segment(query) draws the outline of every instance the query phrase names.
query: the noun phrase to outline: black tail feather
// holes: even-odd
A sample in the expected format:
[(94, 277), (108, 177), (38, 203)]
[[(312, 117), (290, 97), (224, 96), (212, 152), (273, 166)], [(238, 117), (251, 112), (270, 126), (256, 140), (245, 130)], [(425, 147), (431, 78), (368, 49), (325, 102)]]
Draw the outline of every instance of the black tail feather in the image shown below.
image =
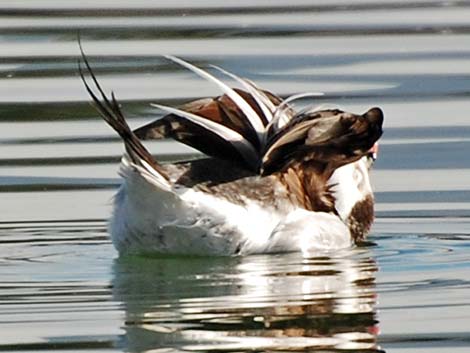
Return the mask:
[[(132, 131), (127, 123), (113, 92), (111, 94), (111, 99), (106, 96), (93, 71), (79, 41), (79, 45), (83, 63), (85, 64), (86, 69), (86, 73), (84, 73), (81, 61), (78, 62), (79, 73), (86, 89), (93, 101), (93, 105), (102, 117), (122, 138), (128, 155), (135, 164), (140, 165), (142, 160), (148, 164), (166, 179), (168, 180), (168, 176), (162, 167), (155, 160)], [(97, 96), (86, 79), (86, 74), (90, 76), (94, 84), (96, 90), (100, 93), (101, 99)]]

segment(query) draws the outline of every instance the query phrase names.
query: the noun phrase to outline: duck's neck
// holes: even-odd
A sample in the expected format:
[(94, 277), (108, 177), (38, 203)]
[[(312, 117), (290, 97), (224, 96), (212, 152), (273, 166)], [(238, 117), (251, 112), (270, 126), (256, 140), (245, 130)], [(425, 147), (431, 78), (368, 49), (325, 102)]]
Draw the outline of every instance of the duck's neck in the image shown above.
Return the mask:
[(358, 242), (363, 241), (369, 232), (373, 222), (374, 218), (374, 202), (372, 194), (369, 194), (363, 199), (355, 204), (351, 211), (346, 223), (350, 231), (352, 239), (357, 243)]
[(336, 208), (341, 219), (348, 225), (352, 237), (356, 242), (364, 239), (370, 229), (374, 218), (374, 202), (372, 189), (370, 183), (366, 160), (362, 159), (337, 169), (328, 182), (332, 187), (336, 201)]

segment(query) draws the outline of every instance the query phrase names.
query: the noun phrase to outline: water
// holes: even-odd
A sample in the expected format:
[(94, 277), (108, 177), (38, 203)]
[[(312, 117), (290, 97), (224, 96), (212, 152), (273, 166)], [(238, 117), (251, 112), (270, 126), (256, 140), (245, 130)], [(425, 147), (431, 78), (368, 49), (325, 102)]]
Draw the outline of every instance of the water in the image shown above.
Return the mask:
[[(144, 352), (194, 351), (255, 351), (468, 352), (470, 348), (470, 160), (468, 156), (470, 142), (470, 3), (463, 1), (272, 1), (254, 0), (224, 6), (219, 2), (84, 1), (70, 4), (54, 0), (5, 1), (0, 4), (0, 307), (0, 351), (115, 351)], [(249, 78), (280, 95), (315, 90), (327, 94), (317, 103), (338, 104), (347, 111), (360, 112), (379, 105), (386, 114), (385, 133), (373, 176), (377, 200), (377, 218), (368, 246), (310, 258), (294, 254), (232, 258), (118, 258), (105, 232), (111, 199), (120, 181), (116, 173), (123, 147), (111, 130), (98, 118), (77, 75), (78, 30), (85, 50), (106, 89), (115, 91), (133, 127), (156, 117), (148, 102), (177, 104), (196, 97), (218, 94), (216, 88), (160, 58), (161, 54), (175, 54), (200, 64), (212, 63)], [(148, 144), (162, 159), (171, 160), (193, 152), (169, 141)]]

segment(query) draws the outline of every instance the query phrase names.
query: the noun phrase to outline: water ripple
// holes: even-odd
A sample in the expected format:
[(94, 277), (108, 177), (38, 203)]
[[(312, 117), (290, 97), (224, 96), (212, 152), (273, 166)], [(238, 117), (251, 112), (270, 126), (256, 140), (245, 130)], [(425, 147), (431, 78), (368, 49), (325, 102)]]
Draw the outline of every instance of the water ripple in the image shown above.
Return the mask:
[(376, 268), (373, 261), (364, 254), (358, 253), (343, 257), (302, 259), (299, 255), (274, 257), (264, 256), (255, 256), (243, 259), (221, 259), (217, 261), (205, 259), (121, 259), (115, 263), (113, 289), (115, 298), (125, 303), (126, 317), (126, 338), (130, 349), (140, 349), (160, 339), (162, 344), (191, 350), (228, 351), (254, 349), (281, 349), (288, 346), (293, 350), (305, 350), (317, 347), (344, 349), (375, 349), (374, 335), (376, 322), (374, 313), (375, 299), (373, 278)]
[[(0, 351), (121, 351), (144, 352), (195, 351), (353, 351), (358, 352), (465, 351), (469, 348), (470, 291), (468, 250), (470, 246), (469, 141), (470, 124), (467, 112), (470, 106), (469, 2), (432, 0), (322, 1), (243, 0), (231, 5), (212, 0), (197, 2), (104, 0), (75, 3), (53, 0), (0, 2), (0, 42), (3, 49), (0, 61), (0, 268)], [(303, 101), (298, 104), (334, 104), (358, 113), (379, 105), (385, 112), (386, 124), (379, 158), (374, 168), (377, 217), (369, 244), (343, 252), (306, 258), (293, 254), (239, 258), (117, 258), (106, 231), (112, 192), (120, 182), (115, 171), (123, 148), (110, 129), (98, 118), (77, 75), (78, 30), (88, 56), (105, 89), (115, 91), (133, 128), (160, 116), (148, 103), (179, 105), (191, 99), (220, 94), (211, 85), (161, 58), (162, 54), (175, 54), (202, 66), (217, 64), (283, 96), (304, 91), (324, 91), (322, 99)], [(162, 162), (192, 157), (194, 153), (165, 142), (148, 145)]]

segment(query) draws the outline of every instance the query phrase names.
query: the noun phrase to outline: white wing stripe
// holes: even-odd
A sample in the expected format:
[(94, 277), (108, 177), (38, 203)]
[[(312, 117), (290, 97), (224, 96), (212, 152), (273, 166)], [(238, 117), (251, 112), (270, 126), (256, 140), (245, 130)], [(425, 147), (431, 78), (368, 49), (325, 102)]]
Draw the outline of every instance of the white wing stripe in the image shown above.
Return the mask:
[(262, 90), (253, 82), (252, 81), (245, 78), (244, 81), (255, 89), (258, 93), (260, 97), (264, 102), (266, 106), (270, 109), (271, 113), (275, 113), (273, 112), (276, 110), (276, 106)]
[(207, 72), (183, 60), (173, 56), (167, 55), (166, 58), (183, 66), (197, 74), (202, 77), (216, 84), (224, 93), (228, 95), (241, 110), (244, 113), (251, 125), (257, 133), (260, 141), (263, 141), (265, 132), (265, 129), (259, 116), (254, 110), (238, 93), (221, 81)]
[(248, 164), (257, 168), (259, 156), (252, 144), (237, 132), (222, 125), (192, 113), (187, 112), (174, 108), (158, 104), (152, 103), (151, 106), (155, 107), (188, 120), (203, 127), (204, 128), (216, 134), (233, 145), (241, 154)]
[(324, 93), (320, 92), (309, 92), (307, 93), (303, 93), (297, 94), (290, 96), (281, 102), (277, 107), (274, 113), (273, 119), (267, 128), (270, 128), (273, 124), (276, 130), (287, 124), (289, 120), (284, 113), (287, 108), (289, 108), (289, 103), (302, 98), (309, 97), (313, 97), (324, 96)]
[(250, 83), (236, 75), (221, 68), (214, 65), (210, 66), (214, 68), (238, 82), (246, 88), (255, 100), (262, 111), (268, 122), (272, 120), (273, 116), (272, 112), (269, 108), (265, 103), (265, 97), (262, 97), (257, 89), (250, 84)]

